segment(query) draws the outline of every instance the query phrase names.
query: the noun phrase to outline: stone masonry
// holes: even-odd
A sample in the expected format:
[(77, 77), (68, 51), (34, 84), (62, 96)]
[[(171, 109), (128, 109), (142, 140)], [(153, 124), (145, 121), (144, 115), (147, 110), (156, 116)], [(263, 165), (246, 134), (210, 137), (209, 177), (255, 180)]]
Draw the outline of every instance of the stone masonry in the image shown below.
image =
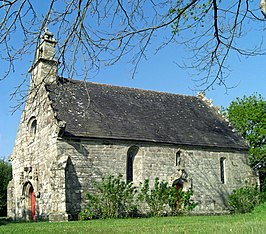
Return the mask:
[[(84, 108), (83, 98), (79, 96), (82, 92), (72, 93), (71, 85), (76, 89), (81, 88), (80, 83), (64, 80), (62, 85), (69, 85), (64, 89), (65, 93), (56, 98), (57, 90), (52, 87), (60, 82), (57, 76), (57, 61), (55, 57), (55, 49), (56, 41), (47, 29), (42, 36), (42, 41), (37, 50), (35, 62), (30, 70), (31, 74), (31, 83), (27, 101), (21, 119), (14, 148), (10, 159), (12, 163), (13, 178), (8, 187), (8, 216), (16, 220), (39, 220), (62, 221), (77, 219), (80, 212), (84, 205), (86, 192), (91, 190), (93, 182), (107, 176), (120, 174), (137, 185), (146, 178), (153, 182), (156, 177), (171, 184), (177, 179), (183, 177), (187, 181), (183, 189), (192, 189), (194, 193), (193, 199), (199, 204), (193, 213), (202, 214), (213, 214), (226, 213), (227, 196), (235, 189), (250, 184), (256, 184), (257, 178), (247, 162), (247, 152), (248, 148), (241, 138), (230, 129), (224, 121), (199, 99), (195, 98), (133, 89), (91, 85), (96, 91), (91, 90), (90, 97), (89, 109)], [(98, 109), (112, 98), (112, 107), (105, 113), (105, 109)], [(157, 118), (152, 109), (157, 107), (164, 112)], [(63, 99), (67, 96), (78, 103), (72, 105)], [(108, 95), (106, 101), (102, 101), (106, 96), (100, 97), (101, 104), (97, 103), (97, 98), (103, 94)], [(118, 105), (114, 103), (119, 94), (122, 98)], [(177, 129), (173, 129), (180, 121), (184, 121), (185, 127), (181, 124)], [(180, 102), (178, 108), (174, 107), (173, 99)], [(141, 126), (141, 121), (149, 117), (148, 122)], [(143, 113), (139, 101), (145, 104)], [(150, 109), (146, 96), (152, 101)], [(165, 114), (167, 121), (160, 122)], [(135, 112), (128, 114), (135, 107)], [(204, 118), (210, 119), (204, 123)], [(134, 128), (128, 126), (132, 123)], [(85, 120), (80, 120), (83, 115)], [(197, 117), (204, 114), (205, 117)]]
[[(227, 197), (234, 189), (242, 187), (246, 184), (256, 184), (256, 178), (247, 163), (246, 153), (242, 152), (213, 150), (198, 148), (167, 145), (148, 144), (142, 143), (137, 145), (139, 149), (134, 161), (133, 170), (133, 182), (137, 187), (144, 179), (148, 179), (152, 182), (157, 177), (172, 184), (174, 180), (180, 177), (182, 173), (182, 169), (186, 171), (188, 178), (188, 188), (192, 188), (194, 193), (193, 200), (199, 204), (194, 211), (196, 213), (211, 214), (226, 213)], [(59, 149), (58, 151), (63, 156), (68, 156), (68, 162), (66, 170), (69, 172), (67, 184), (73, 183), (67, 193), (68, 197), (78, 202), (71, 202), (67, 203), (67, 212), (74, 217), (79, 213), (86, 192), (91, 189), (92, 182), (99, 180), (104, 176), (121, 174), (125, 179), (126, 173), (126, 162), (128, 149), (136, 143), (123, 141), (89, 141), (85, 140), (79, 142), (69, 141), (60, 141), (58, 145)], [(222, 184), (220, 173), (220, 159), (225, 157), (225, 182)], [(176, 165), (176, 153), (181, 150), (181, 165)]]

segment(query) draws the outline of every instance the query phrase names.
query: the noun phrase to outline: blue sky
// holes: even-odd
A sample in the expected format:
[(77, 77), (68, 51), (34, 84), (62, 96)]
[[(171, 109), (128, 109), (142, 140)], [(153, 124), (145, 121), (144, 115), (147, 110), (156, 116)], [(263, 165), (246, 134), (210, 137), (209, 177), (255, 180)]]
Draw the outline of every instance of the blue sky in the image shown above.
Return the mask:
[[(95, 82), (123, 86), (174, 93), (178, 94), (195, 95), (193, 79), (201, 78), (200, 75), (197, 77), (191, 76), (190, 71), (181, 68), (176, 65), (176, 61), (182, 61), (186, 55), (186, 51), (171, 45), (155, 55), (152, 51), (148, 55), (148, 60), (142, 60), (138, 68), (136, 76), (132, 79), (130, 71), (132, 67), (127, 63), (122, 61), (112, 67), (105, 67), (95, 78), (88, 80)], [(212, 98), (214, 105), (226, 107), (237, 97), (241, 97), (255, 93), (261, 94), (266, 98), (266, 77), (265, 72), (266, 56), (252, 57), (247, 59), (243, 58), (239, 59), (235, 56), (231, 56), (228, 61), (231, 71), (227, 79), (227, 85), (236, 87), (227, 90), (222, 86), (215, 85), (212, 89), (206, 92), (207, 98)], [(24, 57), (24, 60), (18, 61), (15, 72), (8, 78), (0, 82), (0, 157), (6, 158), (10, 155), (14, 144), (17, 131), (22, 110), (18, 110), (12, 114), (12, 106), (17, 104), (14, 100), (10, 100), (10, 96), (14, 91), (16, 86), (20, 84), (24, 77), (25, 72), (30, 68), (34, 54), (28, 57)], [(242, 40), (243, 47), (252, 45), (250, 44), (259, 37), (263, 37), (266, 32), (257, 30), (255, 34), (249, 34), (246, 40)], [(3, 66), (0, 69), (5, 69)]]
[[(194, 86), (192, 79), (196, 77), (190, 77), (189, 71), (179, 68), (175, 63), (175, 57), (178, 51), (168, 48), (155, 55), (150, 55), (148, 61), (142, 61), (139, 67), (136, 77), (133, 80), (130, 74), (130, 67), (126, 64), (120, 63), (113, 67), (106, 68), (90, 81), (116, 85), (168, 92), (179, 94), (196, 95), (193, 90)], [(256, 92), (266, 96), (266, 80), (265, 71), (266, 57), (253, 57), (248, 59), (236, 60), (230, 59), (231, 72), (227, 80), (229, 86), (237, 85), (235, 88), (227, 90), (223, 87), (215, 86), (214, 89), (206, 92), (206, 96), (213, 99), (213, 104), (227, 107), (231, 101), (237, 97), (242, 97)], [(0, 82), (0, 132), (0, 157), (8, 157), (12, 150), (15, 140), (21, 114), (21, 110), (16, 111), (13, 115), (11, 111), (16, 102), (10, 100), (10, 95), (21, 81), (24, 77), (21, 73), (27, 71), (30, 66), (31, 57), (28, 61), (21, 61), (19, 68), (20, 74), (17, 72), (6, 80)]]

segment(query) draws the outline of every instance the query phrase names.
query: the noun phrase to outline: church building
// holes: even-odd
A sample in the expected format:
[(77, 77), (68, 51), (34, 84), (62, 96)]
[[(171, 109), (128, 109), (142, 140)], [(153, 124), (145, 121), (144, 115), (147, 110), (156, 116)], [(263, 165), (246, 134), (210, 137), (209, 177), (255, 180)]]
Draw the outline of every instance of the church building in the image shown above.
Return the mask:
[(193, 200), (199, 204), (193, 212), (199, 214), (219, 214), (226, 213), (227, 200), (228, 196), (233, 190), (248, 184), (255, 184), (257, 179), (247, 160), (248, 145), (223, 118), (204, 96), (188, 96), (94, 83), (58, 77), (57, 72), (58, 61), (55, 57), (55, 47), (57, 42), (54, 38), (52, 33), (46, 30), (41, 37), (41, 42), (37, 48), (34, 65), (30, 68), (31, 78), (29, 92), (21, 118), (13, 151), (10, 157), (13, 171), (13, 178), (8, 187), (8, 216), (16, 220), (41, 220), (60, 221), (77, 219), (82, 208), (86, 193), (93, 187), (93, 182), (110, 175), (123, 175), (124, 179), (137, 185), (146, 179), (153, 181), (157, 177), (175, 186), (177, 182), (184, 189), (192, 189), (194, 193)]

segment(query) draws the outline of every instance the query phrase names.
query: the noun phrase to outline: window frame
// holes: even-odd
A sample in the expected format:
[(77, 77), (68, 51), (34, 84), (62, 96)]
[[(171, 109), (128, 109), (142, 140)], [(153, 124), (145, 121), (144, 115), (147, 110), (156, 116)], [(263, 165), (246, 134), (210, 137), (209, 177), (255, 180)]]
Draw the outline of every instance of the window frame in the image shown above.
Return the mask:
[(226, 174), (225, 176), (226, 172), (225, 174), (226, 170), (226, 159), (225, 157), (221, 157), (219, 161), (220, 171), (220, 180), (222, 184), (226, 184)]
[(33, 116), (29, 119), (28, 124), (28, 134), (30, 138), (30, 139), (34, 139), (36, 135), (37, 131), (37, 120), (35, 116)]
[(130, 147), (129, 148), (127, 152), (126, 169), (126, 179), (127, 183), (133, 182), (134, 178), (134, 161), (135, 157), (137, 154), (139, 150), (139, 147), (135, 145), (134, 145)]

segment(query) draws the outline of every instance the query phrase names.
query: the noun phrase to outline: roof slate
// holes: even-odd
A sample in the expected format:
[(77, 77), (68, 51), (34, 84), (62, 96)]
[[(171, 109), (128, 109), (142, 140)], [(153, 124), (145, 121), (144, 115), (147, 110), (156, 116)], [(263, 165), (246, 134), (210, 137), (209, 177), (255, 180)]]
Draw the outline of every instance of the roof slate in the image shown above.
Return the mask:
[(200, 98), (192, 96), (188, 96), (144, 90), (132, 88), (106, 85), (60, 78), (58, 83), (46, 86), (54, 110), (58, 119), (66, 122), (64, 136), (86, 137), (143, 141), (167, 143), (186, 145), (229, 148), (238, 149), (247, 149), (247, 145), (244, 141), (237, 133), (233, 132), (231, 127), (211, 108), (206, 105)]

